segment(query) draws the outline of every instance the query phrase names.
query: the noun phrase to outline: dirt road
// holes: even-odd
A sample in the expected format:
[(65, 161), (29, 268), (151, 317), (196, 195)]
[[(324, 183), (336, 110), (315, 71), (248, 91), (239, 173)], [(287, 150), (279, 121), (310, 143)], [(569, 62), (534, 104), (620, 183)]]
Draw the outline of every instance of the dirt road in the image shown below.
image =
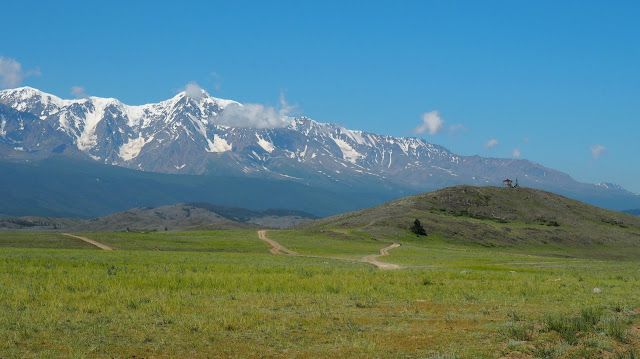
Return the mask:
[(84, 241), (97, 247), (104, 250), (114, 250), (114, 248), (108, 246), (88, 238), (66, 233), (62, 233), (63, 235), (77, 239)]
[[(302, 255), (288, 249), (277, 242), (268, 238), (265, 230), (261, 230), (256, 233), (260, 239), (270, 244), (271, 246), (270, 253), (278, 255), (285, 254), (313, 258), (322, 258), (351, 261), (355, 259), (339, 258), (318, 256), (306, 255)], [(378, 257), (388, 255), (388, 251), (402, 245), (398, 243), (393, 243), (393, 244), (384, 248), (380, 249), (379, 254), (368, 255), (358, 261), (369, 263), (374, 265), (380, 269), (400, 269), (406, 267), (395, 264), (382, 262), (377, 260)]]
[(285, 253), (291, 255), (297, 255), (299, 254), (293, 251), (292, 251), (281, 245), (277, 242), (270, 239), (266, 237), (266, 230), (261, 230), (257, 232), (259, 239), (260, 239), (270, 244), (272, 247), (270, 250), (271, 253), (276, 255)]
[(398, 243), (394, 243), (391, 245), (381, 249), (379, 254), (369, 255), (362, 258), (362, 261), (373, 264), (380, 269), (400, 269), (404, 267), (396, 264), (381, 262), (376, 259), (382, 256), (388, 255), (388, 251), (395, 248), (402, 246)]

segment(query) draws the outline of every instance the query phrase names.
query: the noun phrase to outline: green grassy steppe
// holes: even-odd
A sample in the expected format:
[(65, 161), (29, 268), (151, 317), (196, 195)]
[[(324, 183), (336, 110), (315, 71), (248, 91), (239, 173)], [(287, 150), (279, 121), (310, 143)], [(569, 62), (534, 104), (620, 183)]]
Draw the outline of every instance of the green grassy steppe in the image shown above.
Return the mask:
[[(259, 240), (253, 231), (215, 231), (191, 233), (116, 234), (112, 233), (86, 235), (121, 250), (55, 249), (25, 248), (25, 244), (0, 248), (0, 349), (1, 357), (65, 358), (70, 357), (319, 357), (458, 357), (462, 358), (535, 357), (536, 353), (555, 353), (553, 357), (611, 357), (629, 354), (639, 342), (637, 336), (640, 289), (637, 260), (613, 261), (545, 256), (515, 255), (499, 249), (407, 237), (402, 245), (380, 260), (416, 266), (394, 271), (382, 270), (354, 260), (390, 244), (382, 241), (358, 239), (358, 235), (326, 234), (330, 245), (314, 253), (312, 244), (322, 239), (318, 233), (299, 231), (268, 231), (269, 237), (308, 257), (269, 255), (267, 244)], [(586, 308), (600, 308), (601, 314), (592, 330), (579, 330), (571, 344), (547, 324), (578, 316)], [(621, 329), (619, 339), (613, 334), (617, 324)], [(0, 235), (0, 243), (5, 243), (10, 235)]]
[(55, 233), (17, 233), (15, 234), (0, 234), (0, 248), (39, 248), (62, 249), (98, 249), (95, 247), (82, 241), (75, 240), (61, 234)]
[(163, 232), (133, 233), (122, 232), (94, 233), (80, 234), (117, 249), (126, 250), (155, 251), (188, 251), (250, 253), (266, 253), (270, 247), (266, 243), (256, 240), (255, 230), (222, 230), (218, 231)]
[[(145, 233), (94, 233), (81, 235), (113, 247), (116, 251), (101, 251), (79, 240), (56, 234), (0, 234), (0, 358), (174, 358), (348, 357), (359, 358), (636, 358), (640, 353), (640, 221), (633, 217), (599, 209), (536, 190), (506, 190), (463, 186), (399, 200), (374, 208), (309, 222), (289, 231), (268, 231), (266, 236), (298, 254), (275, 256), (253, 230)], [(381, 270), (363, 260), (393, 243), (402, 244), (377, 260), (403, 266), (397, 270)], [(428, 228), (428, 237), (417, 237), (406, 230), (416, 217)]]

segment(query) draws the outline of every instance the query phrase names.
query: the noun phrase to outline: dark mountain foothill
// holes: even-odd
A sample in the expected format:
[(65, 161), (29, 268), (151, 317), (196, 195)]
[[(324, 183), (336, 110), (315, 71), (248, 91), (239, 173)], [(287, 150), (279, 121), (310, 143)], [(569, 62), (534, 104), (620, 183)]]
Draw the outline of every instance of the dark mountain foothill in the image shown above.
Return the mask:
[(154, 208), (146, 207), (135, 208), (103, 217), (86, 220), (74, 218), (37, 217), (33, 216), (0, 218), (0, 232), (112, 232), (135, 231), (146, 232), (171, 231), (232, 229), (275, 228), (287, 227), (318, 217), (301, 211), (271, 209), (255, 211), (243, 208), (216, 206), (205, 203), (193, 203), (158, 207)]

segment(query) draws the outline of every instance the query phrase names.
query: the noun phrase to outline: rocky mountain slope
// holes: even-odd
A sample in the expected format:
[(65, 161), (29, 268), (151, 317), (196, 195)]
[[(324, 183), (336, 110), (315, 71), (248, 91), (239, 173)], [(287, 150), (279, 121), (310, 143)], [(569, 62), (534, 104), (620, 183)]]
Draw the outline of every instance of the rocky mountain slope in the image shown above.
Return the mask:
[[(282, 113), (261, 113), (251, 106), (212, 97), (204, 91), (195, 94), (180, 93), (171, 99), (153, 104), (129, 106), (115, 99), (94, 97), (72, 100), (65, 100), (29, 87), (0, 91), (0, 161), (33, 161), (58, 156), (77, 158), (88, 158), (100, 163), (159, 173), (267, 178), (344, 191), (358, 189), (372, 192), (413, 193), (459, 184), (496, 185), (504, 179), (518, 177), (524, 186), (547, 189), (603, 206), (619, 209), (635, 207), (628, 200), (640, 202), (640, 198), (615, 188), (579, 183), (566, 174), (526, 160), (503, 159), (456, 155), (442, 147), (417, 138), (402, 138), (350, 130), (337, 125), (319, 123), (305, 117), (291, 118)], [(248, 120), (265, 115), (258, 125)]]

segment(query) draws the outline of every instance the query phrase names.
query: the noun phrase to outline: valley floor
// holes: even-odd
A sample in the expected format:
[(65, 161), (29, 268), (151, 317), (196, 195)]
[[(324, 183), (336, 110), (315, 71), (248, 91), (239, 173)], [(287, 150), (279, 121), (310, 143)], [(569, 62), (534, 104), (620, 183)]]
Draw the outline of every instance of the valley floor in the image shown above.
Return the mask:
[[(1, 234), (0, 244), (0, 358), (156, 358), (175, 357), (204, 358), (285, 357), (308, 358), (334, 357), (377, 358), (634, 358), (640, 354), (640, 279), (636, 247), (508, 247), (490, 248), (435, 239), (406, 236), (388, 242), (340, 232), (268, 231), (231, 230), (225, 231), (170, 233), (106, 233), (76, 234), (114, 249), (106, 252), (92, 244), (61, 234)], [(401, 268), (392, 271), (366, 262), (367, 258)]]

